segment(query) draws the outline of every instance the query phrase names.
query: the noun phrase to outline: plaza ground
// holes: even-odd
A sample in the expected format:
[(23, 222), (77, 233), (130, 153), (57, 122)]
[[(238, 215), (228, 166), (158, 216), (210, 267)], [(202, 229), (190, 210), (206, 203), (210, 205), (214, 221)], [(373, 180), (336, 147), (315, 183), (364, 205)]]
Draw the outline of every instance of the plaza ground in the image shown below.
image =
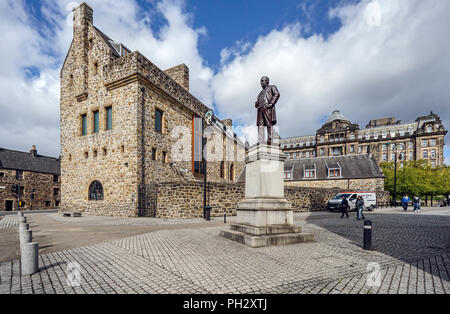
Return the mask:
[[(7, 215), (0, 222), (0, 293), (360, 293), (450, 293), (450, 208), (423, 208), (422, 213), (404, 212), (400, 209), (382, 209), (365, 215), (373, 222), (373, 251), (362, 250), (363, 232), (363, 221), (356, 221), (354, 212), (349, 219), (340, 219), (340, 213), (295, 213), (295, 223), (303, 227), (305, 231), (314, 233), (317, 242), (256, 249), (219, 237), (220, 231), (230, 226), (223, 224), (223, 218), (215, 218), (210, 223), (201, 219), (175, 220), (148, 218), (126, 218), (96, 217), (64, 218), (54, 212), (26, 214), (34, 239), (40, 246), (40, 272), (32, 276), (21, 276), (18, 255), (17, 215)], [(67, 280), (72, 271), (67, 267), (73, 261), (81, 266), (81, 286), (68, 285)], [(372, 285), (366, 280), (373, 269), (368, 268), (369, 262), (379, 266), (378, 284)]]

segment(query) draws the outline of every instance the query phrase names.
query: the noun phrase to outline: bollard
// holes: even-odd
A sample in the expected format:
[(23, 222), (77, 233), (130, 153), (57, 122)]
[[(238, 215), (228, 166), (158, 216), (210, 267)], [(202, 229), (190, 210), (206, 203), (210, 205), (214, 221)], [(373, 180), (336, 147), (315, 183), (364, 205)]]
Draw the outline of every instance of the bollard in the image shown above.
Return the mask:
[(224, 224), (228, 223), (226, 221), (226, 213), (224, 210)]
[(20, 223), (19, 226), (19, 236), (23, 231), (28, 230), (29, 230), (29, 224), (25, 223)]
[(22, 275), (32, 275), (38, 272), (39, 268), (39, 264), (38, 253), (39, 246), (37, 242), (30, 242), (32, 243), (27, 243), (23, 245), (21, 252), (21, 265)]
[(20, 223), (27, 223), (27, 221), (26, 217), (20, 217), (18, 220), (20, 225)]
[(24, 244), (32, 242), (32, 231), (30, 230), (24, 230), (19, 234), (20, 244), (20, 248), (21, 252), (23, 250), (22, 248)]
[(205, 218), (207, 221), (211, 221), (210, 220), (211, 207), (210, 206), (206, 206), (205, 209)]
[(18, 211), (17, 214), (19, 218), (21, 217), (25, 217), (24, 216), (22, 211)]
[(364, 223), (364, 249), (367, 250), (371, 250), (372, 248), (372, 222), (369, 220), (365, 220)]

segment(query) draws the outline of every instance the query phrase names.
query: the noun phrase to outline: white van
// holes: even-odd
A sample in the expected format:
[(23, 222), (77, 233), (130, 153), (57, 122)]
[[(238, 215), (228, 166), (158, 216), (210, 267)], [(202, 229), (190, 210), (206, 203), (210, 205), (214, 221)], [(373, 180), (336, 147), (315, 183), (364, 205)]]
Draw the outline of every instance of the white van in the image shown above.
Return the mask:
[(364, 202), (365, 209), (372, 211), (376, 208), (376, 192), (367, 191), (361, 192), (354, 192), (351, 191), (347, 192), (343, 192), (338, 194), (332, 199), (328, 201), (327, 205), (327, 209), (331, 211), (336, 210), (341, 211), (340, 205), (342, 200), (342, 196), (345, 196), (349, 204), (351, 210), (356, 210), (356, 200), (359, 195), (363, 198)]

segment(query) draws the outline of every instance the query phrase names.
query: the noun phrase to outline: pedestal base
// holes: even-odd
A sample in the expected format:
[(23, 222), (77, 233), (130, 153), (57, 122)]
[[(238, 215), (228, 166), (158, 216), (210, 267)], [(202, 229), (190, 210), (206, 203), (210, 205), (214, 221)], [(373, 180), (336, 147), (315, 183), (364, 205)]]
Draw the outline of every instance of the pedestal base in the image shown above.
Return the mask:
[(235, 225), (231, 225), (231, 230), (221, 231), (220, 235), (225, 238), (244, 244), (254, 248), (261, 247), (285, 245), (289, 244), (311, 242), (315, 242), (313, 234), (301, 232), (301, 227), (287, 225), (281, 226), (259, 227), (255, 227), (251, 226), (234, 224)]

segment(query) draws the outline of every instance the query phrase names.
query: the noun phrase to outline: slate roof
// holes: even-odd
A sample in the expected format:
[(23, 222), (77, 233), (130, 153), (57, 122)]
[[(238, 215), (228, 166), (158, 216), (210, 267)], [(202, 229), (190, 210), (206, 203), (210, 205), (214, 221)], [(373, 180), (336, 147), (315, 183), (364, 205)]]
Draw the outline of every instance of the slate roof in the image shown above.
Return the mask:
[[(373, 158), (366, 155), (361, 154), (359, 155), (351, 155), (327, 157), (322, 157), (299, 159), (286, 159), (284, 166), (286, 171), (293, 171), (293, 179), (285, 181), (321, 180), (352, 179), (384, 178), (384, 176), (376, 162)], [(341, 168), (341, 177), (337, 178), (329, 178), (327, 167), (330, 169)], [(303, 179), (303, 173), (304, 169), (309, 170), (313, 170), (316, 169), (316, 179)], [(245, 182), (245, 168), (239, 177), (238, 182)]]
[(328, 177), (328, 169), (337, 169), (341, 168), (341, 175), (340, 179), (353, 179), (376, 178), (382, 178), (384, 177), (374, 158), (361, 154), (359, 155), (351, 155), (327, 157), (321, 157), (302, 159), (288, 159), (285, 163), (285, 171), (294, 168), (293, 177), (292, 181), (307, 180), (315, 180), (313, 179), (303, 179), (303, 169), (313, 169), (315, 164), (316, 170), (316, 180), (333, 179)]
[(60, 175), (60, 160), (56, 158), (37, 155), (34, 158), (31, 153), (27, 152), (22, 152), (1, 148), (0, 149), (0, 169), (20, 170), (34, 172), (54, 174)]

